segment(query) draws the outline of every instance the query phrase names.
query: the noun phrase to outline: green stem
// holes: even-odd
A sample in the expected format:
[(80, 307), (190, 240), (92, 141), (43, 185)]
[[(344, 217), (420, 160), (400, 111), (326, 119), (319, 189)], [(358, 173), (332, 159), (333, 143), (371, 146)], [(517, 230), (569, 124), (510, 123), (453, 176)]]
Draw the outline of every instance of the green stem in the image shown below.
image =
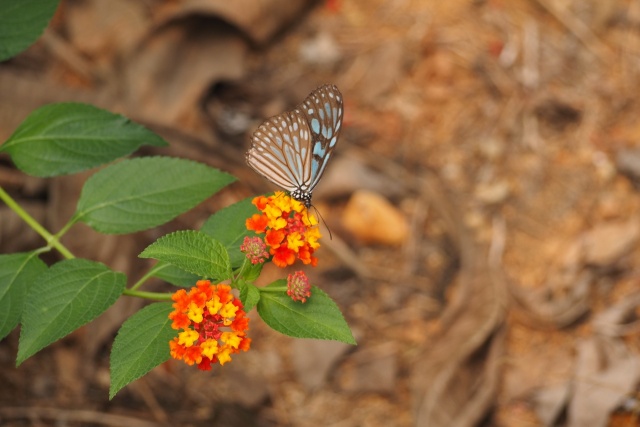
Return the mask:
[(42, 253), (50, 252), (51, 250), (51, 248), (47, 246), (43, 247), (42, 247), (35, 250), (32, 252), (36, 255), (38, 255)]
[(68, 223), (64, 225), (62, 229), (57, 233), (56, 232), (55, 239), (58, 241), (76, 222), (73, 217)]
[(249, 260), (245, 257), (243, 261), (243, 263), (238, 272), (232, 279), (232, 284), (236, 284), (237, 280), (242, 277), (242, 273), (243, 273), (248, 261)]
[(130, 288), (128, 289), (131, 291), (135, 291), (151, 277), (156, 273), (155, 266), (151, 269), (142, 277)]
[(284, 289), (284, 291), (288, 290), (286, 286), (271, 286), (267, 287), (257, 287), (257, 288), (260, 292), (264, 292), (281, 293)]
[(153, 292), (139, 291), (128, 289), (123, 292), (123, 296), (124, 295), (146, 299), (162, 301), (171, 301), (172, 293)]
[(56, 249), (67, 259), (72, 259), (76, 257), (63, 245), (58, 241), (56, 237), (50, 233), (30, 215), (7, 193), (0, 186), (0, 199), (5, 202), (6, 205), (20, 216), (22, 220), (26, 222), (30, 227), (43, 237), (47, 244), (47, 245)]

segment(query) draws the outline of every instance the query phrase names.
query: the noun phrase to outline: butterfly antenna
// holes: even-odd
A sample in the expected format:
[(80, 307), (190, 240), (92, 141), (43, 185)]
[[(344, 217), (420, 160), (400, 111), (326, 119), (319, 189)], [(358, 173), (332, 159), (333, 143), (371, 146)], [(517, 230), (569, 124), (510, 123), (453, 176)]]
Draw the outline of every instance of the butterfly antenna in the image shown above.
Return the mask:
[(332, 233), (326, 222), (318, 209), (313, 205), (311, 205), (314, 209), (315, 211), (321, 219), (323, 223), (329, 232), (330, 238), (331, 241), (332, 239)]

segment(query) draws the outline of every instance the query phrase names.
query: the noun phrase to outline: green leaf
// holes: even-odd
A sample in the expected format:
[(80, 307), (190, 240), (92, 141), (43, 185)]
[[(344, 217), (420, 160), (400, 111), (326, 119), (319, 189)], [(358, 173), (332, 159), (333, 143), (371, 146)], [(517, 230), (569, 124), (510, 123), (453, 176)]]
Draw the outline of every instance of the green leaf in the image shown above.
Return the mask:
[(115, 272), (100, 263), (83, 259), (72, 259), (59, 262), (52, 266), (32, 284), (29, 290), (23, 314), (17, 361), (17, 366), (43, 348), (96, 318), (116, 301), (125, 289), (126, 278), (124, 274)]
[(23, 311), (24, 302), (29, 288), (36, 279), (47, 270), (46, 264), (39, 259), (36, 253), (32, 252), (30, 253), (19, 253), (7, 255), (0, 255), (0, 340), (7, 336), (18, 324)]
[(27, 48), (37, 40), (44, 30), (53, 16), (58, 4), (58, 0), (0, 0), (0, 43), (0, 61), (3, 61), (16, 55)]
[(221, 243), (200, 231), (186, 230), (172, 233), (162, 237), (147, 247), (138, 257), (145, 258), (152, 258), (172, 264), (183, 270), (203, 277), (220, 281), (231, 278), (231, 268), (228, 253)]
[(144, 158), (128, 159), (107, 167), (89, 178), (83, 188), (74, 219), (84, 222), (99, 232), (116, 234), (129, 233), (146, 229), (166, 223), (180, 214), (192, 208), (235, 179), (230, 175), (202, 164), (184, 159), (164, 157), (150, 157)]
[(0, 151), (9, 153), (17, 167), (26, 173), (40, 177), (48, 177), (74, 173), (104, 164), (132, 153), (142, 145), (165, 146), (166, 142), (154, 133), (122, 116), (88, 105), (76, 103), (61, 103), (44, 106), (32, 112), (5, 143), (0, 147)]
[[(242, 275), (240, 277), (249, 282), (255, 281), (259, 276), (265, 263), (251, 264), (247, 259), (247, 264), (242, 271)], [(235, 271), (239, 271), (239, 269)]]
[(240, 281), (240, 299), (243, 305), (245, 312), (249, 312), (258, 302), (260, 299), (260, 292), (258, 288), (254, 285), (248, 282)]
[(184, 287), (193, 287), (201, 277), (197, 275), (187, 272), (173, 265), (160, 261), (152, 268), (150, 272), (152, 276), (159, 278), (175, 286)]
[(222, 209), (207, 219), (201, 228), (201, 231), (213, 237), (222, 243), (226, 247), (230, 257), (231, 264), (234, 268), (240, 266), (244, 260), (245, 256), (240, 250), (240, 246), (246, 236), (256, 236), (255, 232), (246, 229), (245, 221), (254, 214), (258, 213), (257, 209), (251, 202), (252, 198), (248, 198)]
[[(316, 286), (312, 286), (311, 297), (304, 303), (293, 301), (286, 293), (286, 280), (282, 279), (267, 286), (266, 290), (260, 292), (260, 299), (257, 306), (258, 313), (266, 324), (275, 330), (289, 336), (299, 338), (312, 338), (330, 340), (335, 340), (355, 345), (356, 342), (338, 307), (329, 296)], [(274, 292), (268, 289), (281, 287), (283, 292)]]
[(114, 341), (111, 353), (110, 363), (111, 369), (111, 379), (109, 399), (113, 398), (118, 391), (128, 384), (144, 375), (155, 367), (168, 360), (170, 356), (169, 341), (177, 336), (177, 332), (171, 328), (171, 320), (167, 317), (172, 310), (171, 302), (153, 303), (142, 309), (130, 317), (121, 327)]

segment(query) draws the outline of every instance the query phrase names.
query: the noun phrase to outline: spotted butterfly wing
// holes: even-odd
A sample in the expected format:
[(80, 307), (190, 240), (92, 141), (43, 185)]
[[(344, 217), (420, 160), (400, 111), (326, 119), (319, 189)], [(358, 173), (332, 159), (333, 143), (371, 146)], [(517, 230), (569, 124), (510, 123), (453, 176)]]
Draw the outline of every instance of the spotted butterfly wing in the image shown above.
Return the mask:
[(312, 191), (318, 183), (336, 145), (342, 123), (343, 113), (342, 95), (335, 85), (325, 85), (313, 91), (302, 103), (292, 110), (270, 118), (263, 123), (252, 135), (252, 145), (246, 155), (247, 163), (258, 173), (290, 193), (293, 198), (304, 203), (307, 208), (311, 205)]

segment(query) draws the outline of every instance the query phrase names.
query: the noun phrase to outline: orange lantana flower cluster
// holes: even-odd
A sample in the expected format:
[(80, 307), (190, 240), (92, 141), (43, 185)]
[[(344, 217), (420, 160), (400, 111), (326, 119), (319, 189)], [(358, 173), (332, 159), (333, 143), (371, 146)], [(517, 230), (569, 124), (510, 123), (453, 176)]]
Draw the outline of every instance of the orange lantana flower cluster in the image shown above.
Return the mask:
[(196, 364), (200, 370), (210, 370), (212, 363), (218, 362), (222, 365), (231, 360), (231, 354), (249, 350), (251, 339), (246, 337), (249, 320), (240, 301), (231, 294), (231, 287), (224, 284), (212, 285), (209, 280), (201, 280), (188, 292), (183, 288), (172, 295), (174, 311), (168, 317), (173, 321), (172, 329), (183, 330), (170, 343), (170, 353), (173, 358), (183, 361), (189, 365)]
[(283, 192), (276, 192), (272, 197), (259, 196), (253, 199), (252, 203), (260, 210), (262, 214), (255, 214), (250, 218), (246, 220), (246, 226), (248, 230), (252, 230), (259, 234), (265, 233), (264, 241), (269, 248), (273, 263), (280, 267), (285, 267), (294, 263), (297, 257), (305, 264), (317, 265), (317, 258), (312, 255), (319, 246), (318, 240), (321, 236), (317, 226), (318, 222), (315, 216), (309, 214), (305, 206), (300, 202), (292, 198)]

